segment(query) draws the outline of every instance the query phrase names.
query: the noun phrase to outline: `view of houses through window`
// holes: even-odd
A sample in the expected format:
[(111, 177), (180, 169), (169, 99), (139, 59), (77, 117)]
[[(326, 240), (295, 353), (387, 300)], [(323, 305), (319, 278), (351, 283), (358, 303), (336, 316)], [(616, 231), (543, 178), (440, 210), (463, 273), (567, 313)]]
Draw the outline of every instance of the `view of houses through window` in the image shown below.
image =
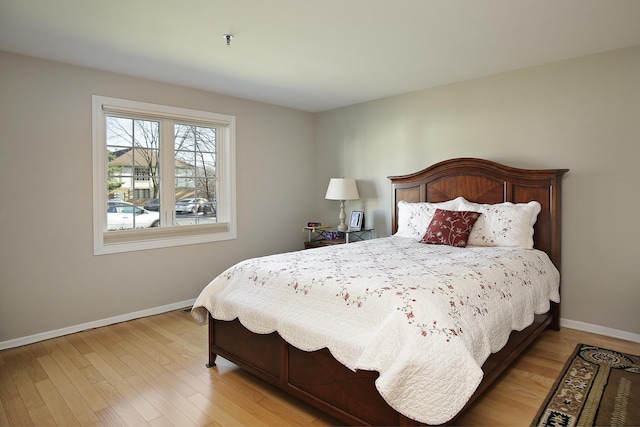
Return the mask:
[[(107, 180), (109, 205), (107, 231), (149, 227), (216, 223), (216, 191), (217, 185), (216, 162), (216, 128), (189, 124), (172, 123), (173, 151), (170, 156), (171, 165), (166, 163), (168, 155), (162, 151), (171, 146), (161, 142), (162, 121), (107, 115), (106, 120)], [(173, 193), (161, 198), (161, 188), (172, 188)], [(170, 186), (162, 181), (167, 179), (175, 181)], [(168, 211), (173, 211), (171, 215), (161, 215)], [(118, 202), (116, 207), (113, 202)]]

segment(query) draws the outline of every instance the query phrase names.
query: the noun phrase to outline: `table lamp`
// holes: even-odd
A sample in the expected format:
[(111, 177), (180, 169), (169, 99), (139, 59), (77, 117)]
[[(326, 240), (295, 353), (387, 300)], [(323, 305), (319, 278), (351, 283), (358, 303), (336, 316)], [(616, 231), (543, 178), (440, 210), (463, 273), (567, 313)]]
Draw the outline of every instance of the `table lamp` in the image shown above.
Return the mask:
[(341, 204), (339, 217), (340, 223), (337, 228), (337, 230), (343, 232), (347, 231), (348, 227), (345, 222), (346, 217), (345, 208), (345, 200), (355, 200), (359, 198), (359, 196), (356, 184), (355, 179), (336, 178), (331, 178), (329, 184), (325, 197), (325, 199), (332, 200), (340, 200)]

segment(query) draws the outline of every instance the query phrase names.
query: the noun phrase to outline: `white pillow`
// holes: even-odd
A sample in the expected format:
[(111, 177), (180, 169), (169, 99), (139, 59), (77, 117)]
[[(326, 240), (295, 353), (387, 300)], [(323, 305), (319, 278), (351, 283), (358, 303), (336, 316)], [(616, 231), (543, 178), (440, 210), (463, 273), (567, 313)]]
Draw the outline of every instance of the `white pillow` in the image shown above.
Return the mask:
[(459, 210), (473, 211), (482, 213), (471, 232), (468, 241), (468, 245), (475, 246), (496, 246), (533, 248), (534, 226), (541, 208), (540, 202), (534, 201), (526, 203), (515, 204), (508, 202), (497, 204), (477, 204), (464, 199), (460, 202)]
[(434, 215), (437, 208), (447, 210), (458, 210), (459, 203), (463, 200), (462, 196), (455, 199), (438, 203), (422, 202), (414, 203), (403, 201), (398, 201), (398, 226), (397, 231), (393, 236), (408, 237), (419, 239), (423, 237)]

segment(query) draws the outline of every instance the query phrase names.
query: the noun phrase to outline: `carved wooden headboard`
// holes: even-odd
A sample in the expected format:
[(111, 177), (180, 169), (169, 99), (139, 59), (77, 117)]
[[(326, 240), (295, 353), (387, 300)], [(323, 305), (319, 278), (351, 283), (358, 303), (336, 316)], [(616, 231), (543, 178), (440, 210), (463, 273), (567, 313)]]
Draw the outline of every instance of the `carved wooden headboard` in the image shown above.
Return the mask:
[(556, 267), (560, 270), (561, 244), (561, 185), (562, 177), (569, 169), (530, 170), (514, 168), (483, 159), (469, 158), (457, 158), (443, 161), (411, 174), (400, 176), (390, 176), (393, 194), (392, 223), (392, 233), (397, 232), (397, 203), (402, 200), (410, 202), (441, 202), (461, 196), (472, 202), (493, 204), (505, 202), (524, 203), (535, 200), (541, 203), (541, 210), (534, 228), (534, 247), (546, 252)]

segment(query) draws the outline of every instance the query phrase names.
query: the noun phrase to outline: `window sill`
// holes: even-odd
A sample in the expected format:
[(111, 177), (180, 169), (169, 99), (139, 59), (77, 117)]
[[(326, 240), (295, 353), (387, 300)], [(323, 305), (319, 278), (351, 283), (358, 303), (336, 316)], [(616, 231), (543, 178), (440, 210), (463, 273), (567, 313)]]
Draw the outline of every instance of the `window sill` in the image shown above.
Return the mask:
[(185, 226), (178, 227), (156, 228), (104, 232), (97, 236), (94, 246), (94, 255), (99, 255), (144, 250), (203, 243), (236, 239), (236, 232), (231, 228), (229, 223), (215, 223), (217, 224)]

